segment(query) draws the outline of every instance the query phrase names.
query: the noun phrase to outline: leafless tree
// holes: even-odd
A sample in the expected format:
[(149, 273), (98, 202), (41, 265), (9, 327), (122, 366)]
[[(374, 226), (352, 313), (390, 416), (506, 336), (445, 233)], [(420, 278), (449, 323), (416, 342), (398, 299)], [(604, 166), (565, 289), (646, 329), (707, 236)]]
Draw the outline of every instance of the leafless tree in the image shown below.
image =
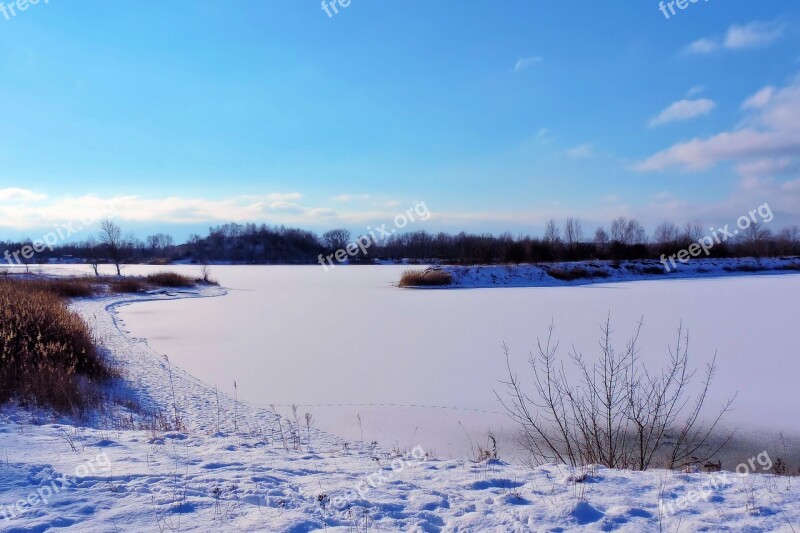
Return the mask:
[(673, 222), (663, 222), (657, 227), (654, 233), (654, 240), (657, 244), (674, 246), (677, 245), (680, 235), (678, 227)]
[(34, 256), (33, 253), (33, 244), (32, 239), (28, 238), (23, 242), (23, 246), (21, 248), (21, 253), (17, 256), (21, 258), (21, 262), (25, 265), (25, 270), (26, 274), (30, 274), (30, 265), (33, 261)]
[(351, 237), (351, 233), (345, 229), (336, 229), (326, 232), (321, 236), (323, 244), (328, 251), (333, 252), (345, 248), (350, 241)]
[(624, 217), (619, 217), (612, 222), (611, 227), (611, 240), (622, 244), (629, 245), (644, 243), (646, 240), (646, 232), (638, 220), (634, 219), (629, 220)]
[(553, 245), (561, 241), (560, 231), (554, 219), (550, 219), (547, 223), (545, 227), (544, 240)]
[(610, 228), (611, 232), (611, 240), (616, 242), (623, 243), (625, 236), (625, 229), (627, 222), (624, 217), (620, 217), (612, 221)]
[(568, 218), (565, 225), (565, 237), (566, 243), (570, 246), (574, 246), (583, 240), (582, 225), (578, 219)]
[(600, 246), (604, 246), (608, 244), (609, 240), (609, 235), (603, 227), (598, 227), (595, 233), (595, 243)]
[(800, 226), (794, 225), (783, 229), (780, 233), (780, 237), (784, 239), (793, 244), (800, 243)]
[(174, 242), (172, 235), (161, 233), (150, 235), (146, 237), (146, 246), (152, 255), (165, 252), (169, 248), (173, 246)]
[(784, 250), (784, 253), (791, 254), (800, 252), (800, 226), (795, 225), (782, 229), (779, 236), (780, 243)]
[(708, 420), (701, 417), (716, 366), (716, 356), (707, 367), (701, 390), (690, 404), (689, 391), (694, 372), (689, 369), (688, 335), (679, 327), (676, 346), (671, 349), (669, 363), (661, 370), (654, 373), (642, 364), (637, 345), (642, 323), (623, 350), (617, 350), (612, 343), (612, 332), (609, 318), (601, 328), (600, 356), (592, 363), (574, 349), (570, 355), (577, 377), (571, 381), (562, 362), (557, 356), (558, 344), (553, 338), (553, 325), (549, 327), (547, 341), (538, 343), (538, 355), (530, 354), (529, 363), (533, 371), (533, 393), (529, 394), (512, 367), (508, 348), (504, 346), (508, 371), (507, 392), (497, 397), (521, 430), (521, 442), (530, 455), (532, 462), (560, 462), (575, 466), (602, 464), (608, 467), (644, 470), (656, 465), (673, 468), (692, 462), (704, 462), (714, 457), (729, 441), (731, 435), (715, 440), (723, 415), (729, 411), (733, 398), (724, 404), (716, 416)]
[(702, 222), (698, 221), (692, 221), (687, 223), (684, 229), (684, 238), (689, 242), (697, 242), (703, 237), (704, 233), (704, 226)]
[(124, 241), (120, 227), (111, 221), (107, 219), (101, 222), (99, 236), (100, 241), (106, 248), (112, 261), (116, 267), (117, 275), (121, 276), (120, 264), (124, 247)]
[(96, 240), (93, 236), (90, 236), (85, 243), (84, 246), (86, 250), (86, 256), (89, 260), (95, 276), (99, 276), (99, 248), (98, 244)]
[(746, 244), (751, 254), (758, 256), (762, 255), (765, 253), (768, 242), (772, 236), (772, 232), (766, 227), (759, 223), (754, 222), (741, 232), (741, 237)]

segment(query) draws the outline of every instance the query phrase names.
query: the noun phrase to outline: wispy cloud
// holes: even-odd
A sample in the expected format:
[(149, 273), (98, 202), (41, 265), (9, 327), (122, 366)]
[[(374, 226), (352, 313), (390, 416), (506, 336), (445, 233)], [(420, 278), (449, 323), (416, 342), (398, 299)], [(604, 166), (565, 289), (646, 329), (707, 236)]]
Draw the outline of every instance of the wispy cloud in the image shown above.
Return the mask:
[(729, 49), (739, 49), (756, 47), (768, 45), (781, 37), (784, 29), (783, 25), (772, 22), (752, 22), (743, 26), (731, 26), (726, 35), (723, 46)]
[(714, 41), (714, 40), (706, 38), (702, 38), (691, 43), (684, 48), (684, 54), (708, 54), (718, 49), (720, 44)]
[(737, 129), (722, 132), (709, 138), (698, 138), (676, 144), (669, 148), (653, 155), (635, 167), (639, 171), (659, 171), (674, 167), (690, 170), (701, 170), (710, 168), (727, 161), (739, 163), (763, 159), (797, 158), (800, 153), (800, 78), (796, 78), (791, 84), (780, 89), (765, 88), (746, 100), (744, 106), (750, 113)]
[(533, 66), (543, 61), (543, 58), (538, 56), (531, 57), (521, 58), (515, 63), (514, 72), (518, 72)]
[(42, 200), (47, 197), (45, 194), (37, 193), (27, 189), (19, 188), (7, 188), (3, 189), (0, 189), (0, 202), (29, 202)]
[(585, 143), (569, 149), (564, 152), (569, 157), (573, 159), (582, 159), (590, 157), (593, 153), (593, 143)]
[(705, 87), (703, 86), (698, 85), (691, 88), (687, 93), (687, 98), (689, 98), (697, 95), (698, 94), (702, 93), (705, 91)]
[(772, 86), (769, 86), (762, 89), (744, 101), (742, 105), (742, 109), (759, 109), (763, 108), (769, 104), (773, 97), (776, 89)]
[(759, 178), (772, 178), (776, 176), (797, 172), (800, 168), (793, 162), (791, 158), (783, 157), (784, 158), (762, 159), (745, 162), (737, 165), (736, 172), (743, 177), (752, 179)]
[(736, 50), (766, 46), (777, 40), (782, 36), (785, 25), (774, 22), (753, 21), (743, 25), (731, 25), (724, 36), (703, 38), (690, 43), (683, 51), (687, 54), (708, 54), (721, 49)]
[(182, 197), (150, 198), (122, 195), (103, 197), (91, 194), (76, 197), (68, 196), (50, 198), (24, 189), (5, 189), (0, 191), (0, 226), (22, 229), (47, 226), (52, 224), (105, 216), (111, 208), (116, 217), (122, 220), (140, 222), (159, 222), (180, 224), (219, 221), (230, 221), (237, 222), (263, 220), (279, 216), (301, 218), (311, 211), (297, 202), (303, 197), (298, 193), (279, 193), (259, 195), (248, 195), (222, 199), (186, 198)]
[(709, 99), (697, 99), (693, 100), (686, 99), (675, 102), (665, 109), (657, 116), (650, 120), (649, 125), (652, 127), (678, 121), (687, 120), (710, 113), (716, 106), (715, 102)]
[(368, 200), (372, 197), (368, 194), (347, 194), (343, 193), (333, 197), (332, 200), (345, 203), (359, 200), (364, 201)]

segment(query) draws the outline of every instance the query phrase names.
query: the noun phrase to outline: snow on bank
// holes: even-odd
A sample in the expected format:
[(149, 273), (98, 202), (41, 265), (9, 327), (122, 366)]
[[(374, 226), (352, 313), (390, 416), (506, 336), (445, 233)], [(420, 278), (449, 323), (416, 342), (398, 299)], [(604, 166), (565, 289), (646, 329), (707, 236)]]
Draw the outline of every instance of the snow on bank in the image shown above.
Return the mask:
[(212, 388), (173, 366), (141, 338), (133, 338), (119, 328), (115, 310), (143, 300), (219, 296), (223, 289), (208, 288), (174, 293), (82, 299), (73, 303), (108, 349), (111, 360), (123, 368), (126, 389), (133, 391), (143, 406), (174, 418), (175, 409), (185, 428), (179, 431), (113, 429), (120, 421), (97, 419), (89, 428), (60, 423), (10, 408), (0, 423), (0, 532), (45, 531), (69, 526), (80, 531), (240, 530), (245, 531), (373, 530), (408, 531), (548, 531), (564, 529), (594, 531), (658, 531), (660, 515), (666, 530), (708, 530), (791, 531), (789, 524), (800, 524), (800, 490), (786, 479), (763, 474), (714, 478), (710, 474), (657, 471), (642, 473), (609, 470), (573, 471), (563, 466), (545, 465), (532, 470), (500, 462), (440, 461), (426, 456), (423, 449), (384, 451), (371, 443), (347, 442), (307, 427), (301, 411), (297, 423), (215, 392)]
[(451, 285), (433, 288), (543, 287), (605, 283), (625, 281), (679, 279), (760, 274), (779, 274), (800, 273), (800, 257), (785, 258), (767, 258), (693, 259), (685, 264), (677, 263), (677, 269), (667, 262), (668, 271), (661, 262), (655, 260), (566, 262), (545, 264), (511, 265), (447, 266), (439, 267), (452, 275)]

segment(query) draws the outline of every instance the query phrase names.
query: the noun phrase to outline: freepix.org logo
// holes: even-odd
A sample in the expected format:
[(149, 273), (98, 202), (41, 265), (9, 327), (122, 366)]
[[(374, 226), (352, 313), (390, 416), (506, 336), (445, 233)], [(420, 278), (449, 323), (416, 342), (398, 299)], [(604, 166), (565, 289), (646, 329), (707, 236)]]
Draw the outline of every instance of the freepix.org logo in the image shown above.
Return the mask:
[(49, 4), (49, 0), (17, 0), (13, 2), (8, 2), (0, 1), (0, 13), (7, 21), (17, 16), (17, 14), (27, 11), (29, 7), (34, 6), (40, 3)]
[(682, 11), (686, 9), (691, 5), (702, 1), (707, 2), (710, 0), (678, 0), (664, 1), (662, 0), (659, 4), (659, 10), (668, 21), (673, 16), (677, 15), (678, 11)]

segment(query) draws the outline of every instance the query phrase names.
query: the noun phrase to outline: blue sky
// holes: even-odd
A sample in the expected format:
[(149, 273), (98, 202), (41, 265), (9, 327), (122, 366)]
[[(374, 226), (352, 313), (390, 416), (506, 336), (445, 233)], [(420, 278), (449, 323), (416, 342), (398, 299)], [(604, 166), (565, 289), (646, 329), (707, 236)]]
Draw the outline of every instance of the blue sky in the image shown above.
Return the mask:
[(179, 239), (226, 221), (295, 225), (317, 230), (343, 226), (357, 231), (369, 224), (391, 221), (394, 215), (424, 200), (433, 216), (418, 228), (539, 234), (548, 218), (580, 217), (587, 231), (618, 216), (637, 217), (651, 228), (663, 220), (721, 225), (766, 202), (773, 207), (776, 228), (800, 222), (800, 11), (797, 1), (700, 0), (667, 19), (653, 0), (611, 2), (543, 1), (470, 2), (451, 0), (391, 2), (355, 0), (330, 18), (316, 0), (252, 1), (128, 2), (44, 0), (6, 18), (0, 13), (0, 134), (0, 236), (37, 236), (40, 230), (83, 216), (112, 200), (119, 224), (142, 237), (149, 231), (169, 231)]

